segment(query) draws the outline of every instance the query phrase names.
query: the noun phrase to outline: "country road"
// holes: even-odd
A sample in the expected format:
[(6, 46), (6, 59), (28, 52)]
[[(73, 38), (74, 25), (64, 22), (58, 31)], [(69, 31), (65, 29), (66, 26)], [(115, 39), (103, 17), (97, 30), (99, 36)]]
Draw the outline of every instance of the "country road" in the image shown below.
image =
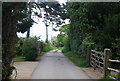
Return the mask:
[(62, 54), (60, 50), (58, 50), (58, 51), (54, 53), (54, 51), (51, 51), (47, 53), (43, 56), (42, 56), (40, 61), (38, 65), (33, 72), (30, 79), (90, 79), (80, 68), (76, 66), (67, 58)]

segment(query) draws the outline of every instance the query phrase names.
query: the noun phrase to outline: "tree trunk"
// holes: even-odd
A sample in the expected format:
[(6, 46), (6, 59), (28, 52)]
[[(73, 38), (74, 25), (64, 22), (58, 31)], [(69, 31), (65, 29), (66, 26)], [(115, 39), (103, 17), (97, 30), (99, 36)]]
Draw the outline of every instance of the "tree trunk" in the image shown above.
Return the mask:
[(30, 36), (30, 27), (27, 32), (26, 38), (29, 38)]
[(48, 29), (46, 25), (46, 43), (48, 43)]
[[(32, 2), (29, 2), (29, 17), (31, 20), (31, 14)], [(27, 36), (25, 37), (29, 38), (30, 36), (30, 27), (27, 32)]]
[[(12, 9), (13, 11), (12, 7), (11, 9), (6, 10), (2, 12), (3, 16), (2, 17), (2, 60), (3, 70), (2, 75), (3, 79), (9, 79), (9, 75), (10, 76), (12, 72), (12, 70), (11, 66), (12, 68), (11, 63), (14, 56), (15, 58), (15, 50), (16, 46), (15, 45), (17, 41), (17, 34), (16, 36), (17, 30), (17, 26), (16, 28), (18, 21), (17, 15), (12, 15)], [(3, 72), (5, 71), (8, 73)]]

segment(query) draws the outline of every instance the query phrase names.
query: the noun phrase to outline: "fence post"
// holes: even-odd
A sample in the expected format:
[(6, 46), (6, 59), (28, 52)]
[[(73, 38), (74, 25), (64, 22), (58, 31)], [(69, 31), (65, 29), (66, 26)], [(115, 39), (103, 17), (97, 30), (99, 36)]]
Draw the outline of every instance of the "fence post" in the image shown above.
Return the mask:
[(105, 77), (111, 72), (108, 70), (109, 64), (109, 60), (111, 52), (110, 49), (105, 48), (104, 51), (104, 77)]
[(95, 50), (95, 56), (94, 60), (95, 58), (94, 63), (94, 70), (96, 70), (96, 55), (97, 55)]
[(87, 66), (90, 66), (90, 58), (91, 50), (89, 46), (87, 48), (87, 54), (86, 58)]

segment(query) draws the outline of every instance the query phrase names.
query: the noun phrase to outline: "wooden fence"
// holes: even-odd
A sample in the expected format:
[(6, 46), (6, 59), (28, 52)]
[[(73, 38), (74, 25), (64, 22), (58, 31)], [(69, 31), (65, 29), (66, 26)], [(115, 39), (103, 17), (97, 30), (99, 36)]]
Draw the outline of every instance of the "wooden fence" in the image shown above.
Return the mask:
[[(104, 49), (104, 52), (100, 52), (93, 50), (89, 51), (91, 52), (86, 54), (90, 57), (87, 57), (88, 60), (89, 58), (89, 65), (91, 65), (94, 69), (95, 71), (97, 67), (98, 68), (102, 70), (100, 71), (103, 71), (104, 75), (104, 77), (108, 77), (106, 76), (110, 75), (111, 71), (117, 73), (119, 78), (120, 76), (120, 69), (117, 69), (111, 68), (111, 63), (116, 63), (120, 64), (120, 60), (114, 60), (110, 59), (111, 52), (110, 49)], [(111, 76), (109, 76), (110, 78), (115, 79), (117, 79)]]

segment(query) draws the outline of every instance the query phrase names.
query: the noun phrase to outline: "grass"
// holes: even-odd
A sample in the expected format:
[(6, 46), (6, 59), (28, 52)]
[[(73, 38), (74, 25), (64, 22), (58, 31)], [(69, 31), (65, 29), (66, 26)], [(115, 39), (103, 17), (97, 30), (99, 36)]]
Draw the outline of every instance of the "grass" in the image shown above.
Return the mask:
[(76, 66), (81, 67), (87, 67), (87, 66), (86, 62), (82, 59), (81, 59), (76, 56), (70, 51), (69, 52), (65, 52), (64, 55), (70, 59)]
[(14, 58), (13, 61), (16, 62), (20, 62), (25, 61), (25, 57), (21, 56), (18, 56)]
[[(12, 61), (17, 62), (21, 62), (26, 61), (25, 57), (21, 56), (18, 56), (12, 59), (14, 60)], [(41, 53), (40, 53), (36, 59), (36, 61), (39, 61), (41, 56), (42, 56), (46, 53), (48, 52), (43, 52)]]
[[(52, 47), (46, 47), (44, 52), (40, 53), (36, 59), (36, 61), (40, 60), (40, 57), (44, 55), (46, 53), (53, 49)], [(26, 61), (25, 57), (21, 56), (18, 56), (12, 59), (14, 60), (12, 61), (17, 62), (21, 62)]]
[(104, 77), (98, 80), (99, 81), (120, 81), (118, 80), (111, 79), (107, 76), (106, 78)]
[(102, 78), (104, 79), (100, 79), (97, 81), (117, 81), (112, 79)]
[(46, 43), (43, 49), (43, 52), (50, 52), (48, 51), (55, 49), (48, 43)]
[(64, 47), (59, 47), (56, 49), (62, 50), (63, 48)]

